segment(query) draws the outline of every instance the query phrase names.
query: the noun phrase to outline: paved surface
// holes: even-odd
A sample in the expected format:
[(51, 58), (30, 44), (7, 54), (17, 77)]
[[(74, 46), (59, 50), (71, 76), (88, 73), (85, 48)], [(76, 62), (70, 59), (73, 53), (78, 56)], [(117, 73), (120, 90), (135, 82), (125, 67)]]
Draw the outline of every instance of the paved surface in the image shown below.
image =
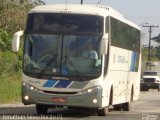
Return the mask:
[(50, 115), (46, 116), (37, 116), (36, 112), (35, 107), (34, 105), (26, 106), (22, 105), (24, 104), (18, 103), (10, 104), (0, 105), (0, 119), (9, 120), (7, 119), (13, 120), (17, 119), (21, 120), (25, 119), (29, 120), (33, 119), (37, 120), (37, 119), (41, 120), (54, 119), (73, 120), (77, 119), (80, 120), (160, 120), (160, 92), (159, 92), (156, 90), (151, 90), (148, 92), (141, 92), (141, 96), (139, 100), (135, 102), (132, 103), (130, 112), (118, 111), (113, 110), (110, 112), (109, 112), (107, 116), (97, 116), (95, 112), (96, 111), (80, 110), (74, 110), (62, 109), (50, 110)]

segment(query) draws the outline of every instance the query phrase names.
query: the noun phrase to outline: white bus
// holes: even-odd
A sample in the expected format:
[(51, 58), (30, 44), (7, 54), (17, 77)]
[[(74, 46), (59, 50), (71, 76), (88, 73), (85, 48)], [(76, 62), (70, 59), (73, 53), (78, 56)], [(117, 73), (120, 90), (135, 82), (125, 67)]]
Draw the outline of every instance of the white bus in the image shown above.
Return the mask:
[(43, 6), (38, 6), (32, 9), (28, 14), (28, 15), (25, 31), (20, 31), (14, 34), (13, 43), (12, 42), (13, 51), (18, 51), (19, 48), (20, 36), (24, 35), (24, 47), (22, 87), (22, 100), (25, 105), (36, 104), (36, 109), (38, 114), (46, 114), (50, 107), (66, 106), (69, 108), (89, 108), (97, 110), (98, 115), (105, 115), (109, 110), (109, 106), (113, 106), (117, 109), (122, 109), (129, 112), (130, 102), (138, 99), (140, 95), (140, 75), (141, 61), (140, 38), (140, 31), (139, 27), (121, 15), (121, 14), (110, 7), (106, 6), (92, 5), (45, 5)]

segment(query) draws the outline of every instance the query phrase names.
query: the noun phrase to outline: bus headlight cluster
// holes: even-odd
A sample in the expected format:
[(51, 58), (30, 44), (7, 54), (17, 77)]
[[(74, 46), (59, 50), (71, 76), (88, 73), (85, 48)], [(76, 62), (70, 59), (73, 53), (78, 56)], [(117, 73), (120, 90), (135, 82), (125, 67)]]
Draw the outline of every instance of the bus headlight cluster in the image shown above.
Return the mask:
[(82, 91), (79, 93), (84, 94), (91, 93), (97, 90), (101, 89), (101, 87), (100, 86), (96, 86)]
[(96, 103), (98, 102), (97, 99), (93, 99), (93, 103), (97, 104)]
[(23, 82), (23, 86), (24, 86), (31, 90), (38, 92), (42, 91), (41, 90), (35, 87)]

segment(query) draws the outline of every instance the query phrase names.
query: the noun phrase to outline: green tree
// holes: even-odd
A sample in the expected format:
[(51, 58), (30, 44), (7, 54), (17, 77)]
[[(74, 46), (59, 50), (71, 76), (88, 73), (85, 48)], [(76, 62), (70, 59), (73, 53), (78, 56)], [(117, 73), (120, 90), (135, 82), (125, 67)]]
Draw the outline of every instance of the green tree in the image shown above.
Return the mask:
[(159, 35), (152, 38), (152, 40), (153, 40), (158, 43), (160, 43), (160, 33)]
[(37, 5), (41, 5), (45, 4), (43, 1), (39, 0), (0, 0), (0, 60), (1, 64), (0, 66), (1, 72), (0, 70), (0, 75), (5, 73), (9, 73), (18, 71), (21, 69), (22, 53), (22, 45), (21, 47), (21, 51), (16, 54), (11, 51), (12, 37), (15, 32), (25, 28), (25, 24), (28, 11), (32, 8)]
[(155, 47), (155, 55), (159, 61), (160, 59), (160, 33), (159, 35), (152, 38), (152, 41), (153, 39), (156, 43), (157, 41), (158, 46)]
[(11, 34), (10, 34), (5, 30), (0, 28), (0, 50), (2, 51), (6, 51), (11, 50)]

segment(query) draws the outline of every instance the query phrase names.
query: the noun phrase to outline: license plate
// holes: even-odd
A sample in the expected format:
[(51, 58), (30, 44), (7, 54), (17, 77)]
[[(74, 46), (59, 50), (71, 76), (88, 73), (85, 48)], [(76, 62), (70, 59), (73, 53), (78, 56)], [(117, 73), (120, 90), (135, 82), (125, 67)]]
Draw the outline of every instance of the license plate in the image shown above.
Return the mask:
[(62, 98), (56, 97), (52, 99), (54, 103), (55, 102), (64, 103), (66, 102), (66, 98)]

